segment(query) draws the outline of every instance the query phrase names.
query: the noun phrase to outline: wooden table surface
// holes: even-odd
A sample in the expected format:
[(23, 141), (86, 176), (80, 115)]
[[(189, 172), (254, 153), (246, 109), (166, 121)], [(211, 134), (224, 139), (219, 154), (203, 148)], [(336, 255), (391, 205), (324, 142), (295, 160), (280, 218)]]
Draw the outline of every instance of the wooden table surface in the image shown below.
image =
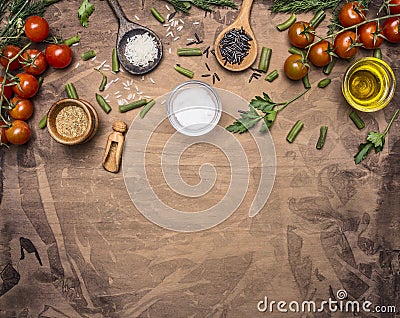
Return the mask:
[[(135, 207), (125, 185), (123, 173), (113, 174), (106, 172), (100, 164), (113, 121), (122, 120), (131, 125), (139, 110), (121, 114), (117, 109), (119, 99), (142, 95), (157, 98), (168, 93), (177, 85), (188, 80), (173, 69), (175, 62), (195, 71), (195, 78), (211, 83), (211, 78), (201, 78), (206, 72), (205, 61), (221, 80), (214, 86), (238, 95), (238, 100), (248, 100), (266, 91), (276, 101), (288, 100), (304, 89), (301, 82), (292, 82), (283, 75), (283, 63), (289, 47), (286, 34), (277, 31), (274, 27), (288, 16), (270, 14), (270, 2), (256, 0), (253, 6), (251, 23), (259, 45), (273, 48), (270, 70), (277, 69), (280, 75), (272, 84), (261, 79), (248, 82), (251, 72), (230, 73), (222, 69), (213, 57), (178, 58), (175, 49), (185, 46), (195, 32), (205, 41), (199, 47), (212, 46), (217, 34), (235, 19), (237, 10), (220, 9), (208, 14), (194, 8), (188, 16), (177, 14), (175, 19), (183, 26), (181, 31), (171, 27), (174, 37), (150, 15), (150, 8), (155, 5), (165, 17), (169, 12), (162, 1), (121, 1), (121, 5), (129, 18), (153, 29), (161, 37), (164, 47), (164, 57), (158, 68), (143, 77), (121, 72), (113, 74), (106, 68), (105, 72), (112, 83), (105, 92), (113, 108), (107, 115), (99, 107), (100, 127), (96, 137), (87, 144), (71, 147), (62, 146), (51, 139), (47, 131), (36, 128), (38, 121), (55, 101), (65, 96), (64, 83), (73, 82), (80, 97), (97, 106), (95, 97), (101, 77), (94, 69), (104, 61), (111, 65), (111, 53), (117, 35), (117, 21), (106, 1), (93, 0), (95, 10), (86, 29), (80, 26), (77, 16), (78, 2), (63, 0), (48, 8), (46, 15), (54, 32), (66, 38), (78, 34), (82, 37), (79, 45), (73, 47), (74, 59), (70, 67), (64, 70), (48, 70), (39, 94), (34, 100), (35, 112), (31, 122), (33, 137), (27, 145), (0, 149), (0, 266), (3, 282), (0, 300), (0, 317), (89, 317), (93, 318), (170, 317), (281, 317), (285, 314), (258, 312), (257, 303), (265, 298), (278, 301), (326, 300), (340, 289), (346, 290), (350, 299), (368, 299), (376, 305), (398, 305), (400, 242), (399, 191), (400, 121), (395, 122), (382, 153), (371, 155), (359, 165), (354, 165), (353, 156), (369, 130), (383, 130), (400, 101), (397, 91), (392, 103), (381, 112), (360, 114), (367, 126), (360, 132), (348, 118), (350, 109), (341, 94), (341, 80), (348, 63), (339, 61), (331, 74), (332, 84), (323, 90), (315, 85), (325, 75), (313, 66), (310, 76), (312, 87), (308, 93), (281, 113), (271, 130), (276, 156), (276, 179), (267, 203), (255, 217), (249, 219), (248, 212), (260, 181), (260, 157), (254, 153), (254, 145), (248, 135), (239, 136), (250, 164), (249, 189), (243, 189), (245, 197), (237, 211), (224, 222), (210, 229), (192, 233), (182, 233), (165, 229), (149, 221)], [(200, 143), (188, 148), (178, 163), (183, 180), (192, 186), (200, 182), (199, 167), (206, 163), (212, 164), (217, 174), (216, 183), (211, 192), (199, 200), (185, 198), (165, 187), (159, 158), (163, 143), (174, 131), (165, 121), (153, 136), (146, 178), (162, 202), (188, 212), (200, 211), (216, 204), (228, 189), (230, 180), (229, 159), (215, 146)], [(399, 46), (383, 44), (383, 58), (399, 77)], [(36, 246), (43, 267), (31, 252), (21, 260), (20, 237), (28, 239)], [(293, 144), (285, 142), (286, 133), (299, 118), (306, 126)], [(314, 149), (321, 125), (330, 126), (324, 150)], [(80, 54), (90, 49), (97, 51), (96, 60), (80, 61)], [(7, 289), (7, 273), (19, 277), (14, 287)], [(395, 314), (366, 314), (362, 317), (395, 317)], [(232, 117), (223, 117), (222, 127), (230, 122)], [(297, 19), (310, 20), (311, 14), (304, 14)], [(158, 108), (150, 110), (156, 114), (162, 107), (160, 97)], [(324, 33), (328, 21), (324, 21), (320, 28)], [(313, 317), (332, 317), (324, 312)], [(361, 50), (357, 57), (372, 54)], [(287, 317), (300, 317), (302, 314), (286, 314)], [(348, 313), (334, 317), (350, 317)]]

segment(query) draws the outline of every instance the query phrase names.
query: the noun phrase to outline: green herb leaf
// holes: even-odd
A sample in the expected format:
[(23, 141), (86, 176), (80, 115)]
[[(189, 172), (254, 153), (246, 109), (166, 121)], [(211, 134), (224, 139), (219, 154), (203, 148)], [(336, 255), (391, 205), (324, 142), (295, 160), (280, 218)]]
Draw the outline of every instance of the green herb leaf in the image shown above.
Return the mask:
[(241, 117), (234, 122), (233, 124), (229, 125), (226, 129), (231, 132), (236, 133), (243, 133), (247, 131), (251, 128), (255, 126), (263, 117), (259, 115), (257, 111), (253, 108), (255, 107), (250, 106), (250, 110), (246, 113), (241, 114)]
[(279, 111), (272, 110), (271, 111), (267, 111), (265, 118), (264, 116), (264, 121), (269, 129), (270, 128), (271, 128), (273, 124), (276, 119), (278, 112)]
[(93, 4), (88, 0), (83, 0), (78, 10), (78, 16), (80, 20), (81, 25), (85, 27), (88, 27), (88, 20), (91, 14), (94, 12), (95, 8)]
[(237, 120), (232, 124), (226, 127), (226, 131), (227, 129), (229, 132), (242, 134), (248, 130), (241, 122)]
[(367, 140), (374, 144), (374, 147), (377, 148), (383, 148), (385, 135), (374, 131), (370, 131), (367, 137)]
[(250, 105), (255, 108), (260, 110), (265, 113), (274, 109), (274, 107), (278, 105), (278, 103), (273, 102), (269, 95), (265, 93), (263, 93), (263, 98), (259, 96), (256, 96), (251, 100)]
[(361, 161), (365, 159), (371, 150), (374, 146), (374, 144), (370, 142), (366, 142), (368, 143), (363, 143), (359, 145), (359, 150), (358, 152), (354, 157), (355, 164), (359, 164)]

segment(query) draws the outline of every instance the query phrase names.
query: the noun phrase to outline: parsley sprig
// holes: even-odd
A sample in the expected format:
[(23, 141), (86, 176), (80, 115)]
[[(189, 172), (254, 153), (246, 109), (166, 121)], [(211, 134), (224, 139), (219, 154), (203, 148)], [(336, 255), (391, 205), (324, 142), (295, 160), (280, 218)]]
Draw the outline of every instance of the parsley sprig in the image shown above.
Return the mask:
[[(304, 95), (309, 89), (306, 89), (296, 96), (288, 101), (276, 103), (271, 98), (267, 93), (263, 93), (263, 97), (259, 96), (255, 96), (251, 101), (249, 105), (249, 111), (242, 112), (240, 118), (226, 128), (229, 131), (233, 133), (238, 133), (240, 134), (245, 132), (256, 125), (259, 121), (263, 120), (263, 122), (259, 132), (264, 132), (271, 128), (277, 117), (278, 113), (288, 106), (290, 104), (298, 99)], [(257, 111), (258, 109), (261, 113)]]
[(385, 143), (385, 139), (392, 124), (397, 117), (399, 112), (398, 108), (393, 115), (385, 130), (381, 133), (374, 131), (370, 131), (367, 136), (367, 142), (360, 144), (358, 153), (354, 156), (354, 160), (356, 164), (358, 164), (367, 157), (367, 156), (374, 147), (376, 153), (381, 152), (383, 148)]

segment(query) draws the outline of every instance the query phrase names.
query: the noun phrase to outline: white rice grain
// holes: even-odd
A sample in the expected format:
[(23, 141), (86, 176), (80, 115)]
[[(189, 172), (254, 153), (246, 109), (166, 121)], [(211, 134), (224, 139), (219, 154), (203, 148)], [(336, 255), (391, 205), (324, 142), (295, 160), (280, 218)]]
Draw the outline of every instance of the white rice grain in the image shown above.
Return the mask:
[(139, 21), (141, 19), (136, 15), (134, 15), (135, 19)]

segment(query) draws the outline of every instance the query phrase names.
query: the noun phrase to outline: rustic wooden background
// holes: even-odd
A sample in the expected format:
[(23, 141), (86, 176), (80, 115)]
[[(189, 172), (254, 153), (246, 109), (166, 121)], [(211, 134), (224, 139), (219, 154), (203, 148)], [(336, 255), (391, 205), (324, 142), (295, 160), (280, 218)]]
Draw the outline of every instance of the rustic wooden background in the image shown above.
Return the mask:
[[(66, 38), (78, 33), (81, 37), (80, 45), (73, 47), (74, 59), (68, 70), (47, 71), (43, 87), (35, 100), (35, 115), (30, 121), (34, 136), (27, 145), (0, 150), (0, 266), (3, 283), (0, 299), (0, 317), (89, 317), (93, 318), (168, 317), (280, 317), (284, 314), (257, 312), (257, 302), (267, 297), (276, 300), (324, 300), (344, 288), (351, 299), (369, 299), (376, 305), (399, 305), (400, 238), (399, 195), (400, 121), (395, 122), (382, 153), (372, 155), (357, 167), (352, 160), (357, 148), (370, 129), (383, 129), (399, 103), (399, 93), (385, 110), (370, 114), (360, 114), (368, 126), (359, 132), (348, 118), (349, 109), (340, 92), (341, 77), (348, 64), (341, 60), (334, 69), (330, 86), (323, 90), (316, 88), (316, 84), (324, 75), (314, 67), (309, 76), (314, 87), (300, 100), (281, 113), (271, 132), (276, 147), (277, 169), (276, 180), (271, 196), (262, 211), (255, 218), (248, 218), (246, 203), (227, 221), (210, 230), (184, 234), (163, 229), (146, 220), (135, 208), (126, 190), (122, 173), (110, 174), (102, 169), (101, 161), (108, 134), (115, 119), (131, 124), (138, 111), (122, 114), (117, 111), (117, 96), (126, 97), (137, 89), (145, 95), (156, 98), (167, 93), (186, 79), (172, 69), (177, 62), (195, 71), (197, 80), (206, 71), (204, 61), (222, 78), (214, 85), (249, 99), (266, 91), (277, 101), (287, 100), (302, 89), (302, 83), (289, 82), (283, 74), (283, 64), (289, 45), (285, 33), (279, 33), (274, 26), (288, 17), (269, 13), (270, 1), (255, 0), (251, 21), (259, 45), (274, 48), (270, 69), (278, 69), (280, 76), (273, 84), (260, 79), (248, 83), (250, 71), (234, 74), (224, 71), (212, 57), (178, 58), (174, 52), (197, 33), (204, 41), (202, 48), (212, 45), (217, 34), (236, 17), (237, 11), (222, 8), (207, 14), (194, 8), (189, 16), (178, 14), (185, 24), (181, 31), (172, 31), (181, 38), (174, 41), (165, 28), (150, 15), (150, 8), (155, 5), (164, 16), (169, 13), (163, 1), (120, 1), (127, 16), (153, 29), (162, 39), (165, 57), (158, 68), (143, 78), (121, 72), (115, 75), (105, 71), (110, 81), (117, 80), (106, 92), (114, 109), (107, 115), (99, 109), (100, 130), (90, 143), (72, 147), (65, 147), (53, 141), (46, 131), (37, 129), (37, 123), (53, 102), (65, 96), (64, 83), (74, 82), (80, 96), (96, 105), (94, 95), (101, 80), (100, 74), (92, 69), (105, 60), (110, 64), (117, 31), (117, 22), (106, 1), (93, 0), (96, 9), (87, 28), (80, 27), (77, 15), (79, 2), (63, 0), (49, 8), (46, 14), (52, 30)], [(188, 150), (189, 165), (181, 171), (189, 183), (198, 179), (198, 173), (191, 168), (204, 163), (203, 152), (208, 151), (223, 184), (230, 177), (225, 174), (225, 159), (218, 151), (202, 146)], [(393, 68), (397, 79), (399, 75), (399, 46), (383, 44), (383, 57)], [(29, 239), (36, 247), (44, 266), (30, 252), (20, 261), (20, 237)], [(284, 137), (297, 119), (303, 120), (305, 128), (293, 144), (288, 144)], [(323, 151), (314, 150), (320, 125), (329, 125), (328, 139)], [(90, 49), (98, 52), (95, 61), (80, 62), (80, 54)], [(147, 177), (156, 185), (162, 177), (157, 169)], [(394, 314), (369, 314), (362, 317), (398, 317)], [(129, 90), (122, 85), (131, 79), (133, 83)], [(324, 312), (313, 317), (331, 317), (330, 313)], [(299, 15), (299, 19), (309, 20), (310, 15)], [(332, 317), (351, 317), (348, 313)], [(358, 56), (371, 54), (362, 50)], [(302, 314), (285, 314), (299, 318)], [(320, 28), (324, 33), (327, 21)], [(14, 276), (14, 287), (9, 285)]]

